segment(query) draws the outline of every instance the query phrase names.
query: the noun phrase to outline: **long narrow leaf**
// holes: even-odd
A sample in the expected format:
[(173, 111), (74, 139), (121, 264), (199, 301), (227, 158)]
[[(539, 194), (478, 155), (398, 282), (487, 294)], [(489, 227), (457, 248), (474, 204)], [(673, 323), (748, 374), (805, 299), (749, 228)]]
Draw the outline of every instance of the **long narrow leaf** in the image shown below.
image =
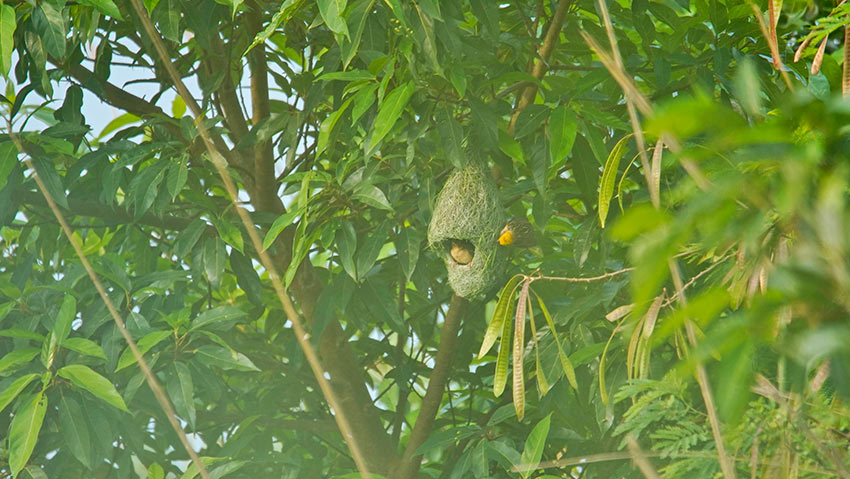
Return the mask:
[(559, 356), (563, 371), (569, 383), (574, 389), (578, 389), (577, 381), (573, 365), (566, 354), (564, 353), (551, 316), (540, 296), (535, 293), (538, 303), (555, 340)]
[(604, 228), (609, 209), (610, 201), (612, 197), (620, 161), (625, 150), (626, 141), (633, 135), (629, 134), (620, 139), (609, 154), (603, 169), (603, 173), (600, 180), (598, 196), (598, 213), (601, 227)]
[(515, 329), (513, 345), (513, 401), (518, 420), (523, 420), (525, 403), (524, 388), (524, 374), (523, 365), (525, 318), (529, 284), (528, 282), (524, 282), (518, 299), (515, 317)]
[(47, 408), (47, 397), (43, 395), (43, 392), (39, 392), (21, 404), (12, 420), (9, 431), (9, 444), (8, 461), (11, 474), (13, 478), (25, 467), (30, 458), (35, 447)]
[(400, 117), (415, 89), (414, 83), (412, 81), (400, 86), (389, 93), (379, 107), (377, 115), (375, 120), (366, 155), (368, 157), (375, 151), (380, 143), (390, 131)]
[(537, 380), (538, 390), (539, 395), (542, 396), (548, 392), (550, 386), (544, 374), (540, 361), (539, 346), (537, 338), (537, 331), (534, 319), (533, 309), (530, 294), (526, 298), (531, 334), (534, 346), (535, 360), (535, 376)]
[(514, 275), (503, 288), (499, 295), (499, 299), (492, 318), (483, 339), (481, 347), (478, 354), (478, 359), (481, 359), (492, 347), (503, 328), (503, 322), (507, 319), (508, 313), (508, 306), (518, 284), (522, 277), (521, 275)]
[(509, 352), (511, 348), (511, 335), (512, 321), (504, 320), (497, 360), (494, 375), (494, 395), (497, 397), (501, 396), (506, 386), (508, 372)]

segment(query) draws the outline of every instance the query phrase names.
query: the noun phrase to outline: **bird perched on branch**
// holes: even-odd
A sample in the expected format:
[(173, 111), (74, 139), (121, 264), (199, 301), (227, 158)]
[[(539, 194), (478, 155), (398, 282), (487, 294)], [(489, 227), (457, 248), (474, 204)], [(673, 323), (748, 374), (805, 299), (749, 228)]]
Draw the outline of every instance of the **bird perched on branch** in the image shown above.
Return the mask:
[(472, 262), (474, 255), (474, 247), (469, 241), (452, 239), (449, 253), (455, 262), (460, 265), (466, 265)]
[(501, 246), (532, 247), (536, 244), (536, 237), (532, 226), (528, 220), (524, 217), (515, 217), (510, 219), (501, 231), (497, 241)]

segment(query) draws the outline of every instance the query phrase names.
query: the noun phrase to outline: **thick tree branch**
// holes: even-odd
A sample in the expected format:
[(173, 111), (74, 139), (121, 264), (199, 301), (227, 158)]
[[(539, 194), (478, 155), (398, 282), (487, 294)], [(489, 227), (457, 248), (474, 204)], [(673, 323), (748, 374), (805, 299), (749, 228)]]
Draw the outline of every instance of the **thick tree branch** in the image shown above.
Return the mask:
[[(229, 61), (230, 57), (225, 50), (225, 46), (218, 35), (211, 35), (212, 50), (207, 62), (208, 66), (214, 71), (220, 71), (224, 72), (224, 78), (219, 87), (215, 92), (220, 107), (225, 119), (226, 124), (230, 132), (231, 139), (235, 145), (248, 133), (248, 125), (241, 108), (236, 92), (236, 85), (233, 79)], [(245, 162), (246, 168), (249, 163)]]
[(106, 103), (120, 110), (128, 112), (140, 117), (146, 117), (156, 114), (166, 115), (159, 107), (148, 101), (97, 77), (93, 72), (79, 64), (63, 65), (55, 59), (50, 58), (51, 63), (66, 69), (70, 76), (79, 82), (82, 87), (90, 91)]
[[(531, 70), (531, 75), (538, 80), (542, 79), (548, 68), (548, 62), (558, 42), (559, 35), (564, 23), (568, 9), (573, 0), (560, 0), (556, 11), (544, 38), (543, 44), (538, 50), (538, 58), (534, 63)], [(537, 84), (532, 83), (525, 87), (519, 96), (510, 124), (509, 131), (513, 132), (517, 118), (523, 109), (533, 102), (538, 90)]]
[[(113, 221), (117, 224), (128, 224), (132, 223), (143, 224), (163, 229), (179, 231), (185, 229), (192, 221), (181, 217), (167, 216), (160, 217), (147, 213), (137, 218), (129, 211), (123, 208), (115, 206), (109, 206), (99, 202), (74, 199), (68, 198), (69, 210), (59, 207), (64, 214), (72, 216), (82, 216), (93, 217)], [(15, 200), (18, 204), (44, 207), (48, 206), (44, 198), (39, 192), (22, 189), (17, 189), (14, 195)], [(212, 233), (216, 235), (214, 227), (208, 227)]]
[(433, 427), (441, 402), (451, 367), (454, 351), (462, 316), (466, 310), (468, 302), (463, 298), (453, 294), (450, 305), (441, 333), (440, 342), (435, 360), (435, 364), (428, 383), (426, 393), (421, 403), (420, 410), (400, 463), (392, 475), (396, 479), (415, 479), (418, 475), (422, 455), (417, 455), (416, 451), (428, 437)]
[[(270, 139), (254, 147), (254, 170), (258, 204), (256, 205), (259, 209), (272, 211), (275, 206), (280, 203), (277, 196), (277, 183), (275, 179), (274, 158), (272, 144)], [(251, 70), (251, 87), (252, 123), (256, 125), (270, 116), (268, 74), (267, 62), (264, 45), (261, 44), (252, 49), (249, 55), (249, 63)], [(246, 16), (249, 33), (253, 37), (263, 29), (260, 6), (254, 1), (249, 3), (255, 14)]]

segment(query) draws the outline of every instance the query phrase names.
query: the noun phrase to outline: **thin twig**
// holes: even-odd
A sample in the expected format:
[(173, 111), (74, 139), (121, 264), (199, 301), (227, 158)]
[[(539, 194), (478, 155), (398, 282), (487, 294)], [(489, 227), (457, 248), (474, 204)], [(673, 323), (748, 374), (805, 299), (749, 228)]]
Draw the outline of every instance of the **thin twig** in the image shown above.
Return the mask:
[[(730, 253), (692, 277), (687, 283), (683, 284), (682, 292), (686, 291), (691, 286), (702, 277), (733, 256), (735, 255)], [(662, 303), (661, 308), (667, 307), (679, 298), (679, 293), (678, 291)]]
[(616, 271), (593, 277), (570, 277), (538, 276), (532, 276), (528, 277), (529, 282), (533, 282), (538, 280), (551, 281), (556, 281), (572, 283), (589, 283), (603, 280), (622, 274), (635, 270), (632, 268), (625, 268)]

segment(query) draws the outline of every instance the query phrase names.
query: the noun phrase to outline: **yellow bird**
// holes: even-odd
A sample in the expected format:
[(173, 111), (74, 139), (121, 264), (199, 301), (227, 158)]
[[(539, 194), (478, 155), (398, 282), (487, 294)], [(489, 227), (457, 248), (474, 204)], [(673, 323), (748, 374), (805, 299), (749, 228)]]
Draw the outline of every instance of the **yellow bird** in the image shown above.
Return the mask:
[(501, 231), (498, 238), (498, 243), (503, 246), (530, 247), (536, 245), (536, 237), (532, 226), (528, 220), (524, 217), (515, 217), (508, 221), (508, 222)]

